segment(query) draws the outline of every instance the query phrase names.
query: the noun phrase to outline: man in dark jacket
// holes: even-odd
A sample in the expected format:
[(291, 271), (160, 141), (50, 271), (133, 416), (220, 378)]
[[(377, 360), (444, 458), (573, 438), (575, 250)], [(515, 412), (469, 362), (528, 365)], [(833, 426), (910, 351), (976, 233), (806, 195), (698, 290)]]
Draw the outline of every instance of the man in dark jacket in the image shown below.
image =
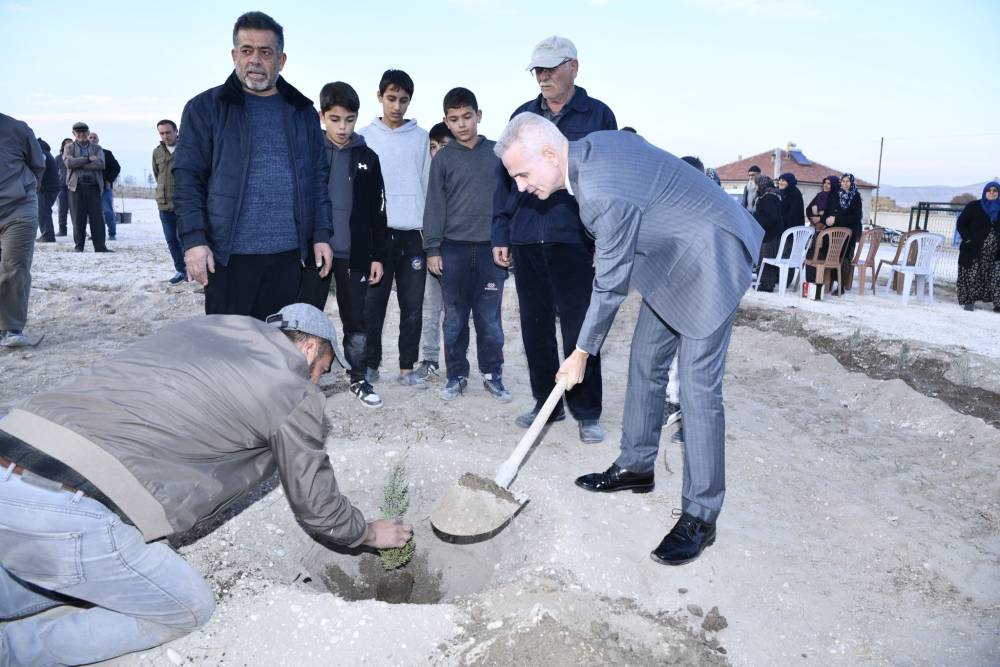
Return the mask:
[(61, 143), (58, 154), (55, 158), (57, 170), (59, 186), (58, 199), (58, 230), (56, 234), (57, 237), (66, 237), (68, 234), (68, 217), (70, 213), (69, 192), (67, 185), (68, 170), (62, 157), (63, 151), (68, 143), (74, 141), (70, 138), (65, 138)]
[(332, 268), (330, 199), (327, 191), (328, 169), (320, 126), (310, 100), (278, 76), (286, 61), (282, 27), (265, 13), (248, 12), (237, 19), (233, 32), (233, 73), (223, 85), (207, 90), (186, 103), (181, 122), (183, 129), (174, 159), (175, 207), (188, 276), (205, 286), (207, 314), (242, 314), (262, 318), (296, 299), (304, 261), (314, 262), (323, 278)]
[(38, 142), (43, 152), (45, 163), (45, 168), (40, 183), (38, 195), (38, 204), (39, 242), (56, 242), (52, 214), (52, 208), (60, 191), (57, 162), (52, 155), (50, 145), (39, 137)]
[[(101, 198), (103, 218), (108, 231), (108, 240), (116, 240), (116, 226), (117, 220), (113, 206), (113, 185), (120, 174), (121, 169), (120, 165), (110, 150), (102, 147), (105, 157), (105, 168), (103, 173), (104, 185)], [(99, 136), (91, 131), (90, 136), (91, 144), (99, 145)]]
[(11, 347), (22, 345), (27, 341), (21, 332), (26, 322), (31, 282), (31, 271), (38, 217), (38, 185), (46, 168), (42, 151), (31, 129), (23, 122), (0, 113), (0, 346)]
[[(393, 520), (370, 521), (340, 492), (324, 443), (325, 394), (315, 385), (336, 358), (344, 365), (332, 322), (321, 312), (306, 304), (291, 304), (265, 322), (242, 316), (197, 317), (165, 328), (54, 391), (34, 395), (0, 421), (0, 620), (17, 619), (0, 627), (0, 665), (89, 664), (155, 646), (192, 632), (207, 622), (214, 608), (213, 593), (198, 572), (160, 539), (204, 523), (238, 501), (277, 471), (286, 496), (300, 525), (322, 543), (383, 548), (403, 546), (412, 535), (412, 527)], [(64, 603), (69, 598), (93, 605), (61, 616), (37, 616), (38, 612)]]
[[(535, 408), (515, 419), (518, 425), (527, 428), (552, 389), (560, 357), (555, 334), (556, 313), (559, 317), (564, 354), (569, 355), (576, 347), (576, 339), (590, 301), (590, 289), (594, 276), (592, 246), (581, 223), (577, 202), (563, 190), (544, 201), (518, 191), (502, 169), (495, 199), (492, 238), (494, 261), (501, 266), (513, 268), (519, 301), (522, 334)], [(575, 45), (565, 37), (551, 36), (535, 46), (528, 68), (534, 75), (541, 91), (539, 96), (516, 109), (512, 117), (527, 110), (550, 119), (570, 141), (580, 140), (592, 131), (617, 129), (616, 119), (609, 107), (574, 84), (579, 66)], [(605, 437), (599, 421), (602, 408), (602, 382), (599, 355), (593, 355), (588, 361), (588, 369), (584, 381), (566, 396), (569, 410), (578, 423), (581, 441), (599, 443)], [(565, 419), (562, 404), (553, 413), (550, 422)]]

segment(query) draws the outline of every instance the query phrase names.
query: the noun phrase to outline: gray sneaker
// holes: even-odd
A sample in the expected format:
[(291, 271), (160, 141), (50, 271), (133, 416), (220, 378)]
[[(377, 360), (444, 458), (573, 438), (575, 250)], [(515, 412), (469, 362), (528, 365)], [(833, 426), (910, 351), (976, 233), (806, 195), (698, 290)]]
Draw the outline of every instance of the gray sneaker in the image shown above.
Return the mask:
[(503, 384), (500, 375), (485, 374), (483, 383), (486, 390), (489, 394), (501, 403), (509, 403), (513, 400), (510, 393)]
[(383, 405), (381, 397), (375, 392), (373, 387), (366, 381), (359, 380), (350, 384), (350, 392), (357, 397), (360, 402), (367, 407), (379, 407)]
[(13, 348), (26, 346), (28, 342), (27, 337), (23, 335), (22, 330), (6, 330), (4, 331), (0, 331), (0, 346)]
[(428, 381), (433, 377), (437, 377), (439, 373), (439, 364), (435, 362), (423, 360), (418, 363), (417, 367), (413, 370), (413, 374), (420, 378)]
[(380, 374), (378, 370), (373, 368), (366, 368), (366, 374), (365, 379), (368, 383), (372, 384), (380, 380)]
[(445, 387), (440, 390), (439, 395), (443, 400), (448, 401), (453, 400), (462, 394), (467, 386), (467, 379), (463, 377), (459, 377), (448, 381)]
[[(515, 424), (522, 428), (529, 429), (540, 411), (541, 403), (528, 412), (518, 416), (515, 420)], [(546, 423), (550, 424), (562, 421), (566, 419), (565, 410), (562, 405), (558, 405), (548, 419)]]
[(402, 386), (412, 387), (418, 389), (428, 389), (428, 384), (426, 379), (417, 375), (416, 371), (403, 371), (397, 378), (397, 383)]

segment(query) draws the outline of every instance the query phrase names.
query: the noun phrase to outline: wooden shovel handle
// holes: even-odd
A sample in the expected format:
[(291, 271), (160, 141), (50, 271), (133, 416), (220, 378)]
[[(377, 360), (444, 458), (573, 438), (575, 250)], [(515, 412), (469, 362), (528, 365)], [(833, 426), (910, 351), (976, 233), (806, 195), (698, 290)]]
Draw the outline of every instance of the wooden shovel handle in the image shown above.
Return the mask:
[(561, 398), (566, 388), (566, 382), (564, 378), (559, 380), (542, 406), (531, 425), (510, 456), (499, 468), (494, 482), (502, 488), (508, 488), (519, 468), (521, 463)]

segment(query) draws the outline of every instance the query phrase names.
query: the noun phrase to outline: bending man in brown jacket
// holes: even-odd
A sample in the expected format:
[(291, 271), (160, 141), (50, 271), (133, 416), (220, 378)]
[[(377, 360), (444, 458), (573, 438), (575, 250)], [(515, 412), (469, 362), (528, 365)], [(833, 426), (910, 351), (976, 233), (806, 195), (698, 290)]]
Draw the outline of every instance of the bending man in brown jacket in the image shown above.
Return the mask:
[[(369, 522), (340, 492), (323, 443), (324, 395), (315, 384), (336, 358), (345, 366), (330, 319), (309, 304), (292, 304), (264, 322), (243, 316), (204, 316), (171, 325), (57, 389), (34, 396), (0, 420), (0, 619), (20, 619), (0, 627), (0, 666), (91, 663), (158, 645), (204, 626), (214, 610), (213, 594), (199, 573), (160, 540), (216, 516), (276, 471), (300, 525), (319, 539), (346, 546), (399, 547), (413, 534), (410, 525), (384, 520)], [(66, 596), (95, 606), (56, 618), (32, 616), (65, 601)]]

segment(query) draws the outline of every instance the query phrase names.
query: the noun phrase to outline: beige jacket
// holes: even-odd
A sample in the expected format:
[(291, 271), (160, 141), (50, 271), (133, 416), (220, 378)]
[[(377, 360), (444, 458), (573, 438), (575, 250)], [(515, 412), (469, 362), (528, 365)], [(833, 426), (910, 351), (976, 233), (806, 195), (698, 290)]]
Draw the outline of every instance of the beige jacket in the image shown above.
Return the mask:
[(66, 145), (62, 157), (67, 168), (67, 186), (70, 191), (76, 191), (79, 175), (82, 170), (94, 171), (97, 184), (102, 192), (104, 188), (103, 172), (105, 167), (105, 158), (103, 149), (97, 144), (91, 143), (91, 148), (96, 150), (96, 159), (92, 161), (89, 157), (80, 157), (80, 144), (74, 141)]
[(279, 329), (249, 317), (215, 315), (198, 317), (166, 327), (54, 390), (35, 395), (0, 420), (0, 428), (83, 475), (125, 513), (149, 541), (186, 530), (213, 517), (248, 493), (277, 470), (293, 512), (308, 531), (342, 545), (359, 546), (367, 532), (366, 519), (340, 491), (324, 445), (323, 422), (326, 395), (308, 379), (308, 368), (303, 356)]
[(159, 211), (174, 211), (174, 179), (172, 171), (174, 156), (162, 141), (154, 150), (152, 156), (152, 172), (156, 181), (156, 200)]

